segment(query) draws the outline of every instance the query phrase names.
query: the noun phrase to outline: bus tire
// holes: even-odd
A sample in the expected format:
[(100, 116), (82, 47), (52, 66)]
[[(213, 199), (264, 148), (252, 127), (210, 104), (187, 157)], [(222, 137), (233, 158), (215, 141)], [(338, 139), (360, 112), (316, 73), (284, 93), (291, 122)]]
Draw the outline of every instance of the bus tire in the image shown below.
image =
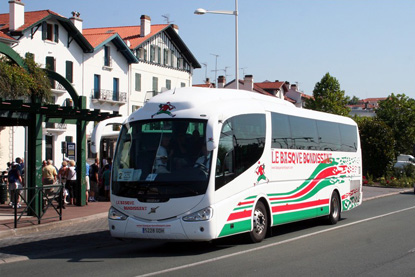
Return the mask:
[(327, 220), (328, 224), (332, 225), (336, 224), (339, 220), (341, 216), (341, 204), (339, 195), (335, 190), (332, 194), (330, 202), (330, 212)]
[(268, 214), (267, 209), (266, 209), (264, 204), (260, 201), (258, 201), (253, 212), (253, 217), (252, 221), (253, 227), (252, 231), (250, 233), (250, 237), (251, 241), (255, 243), (260, 242), (265, 238), (267, 232), (268, 226)]

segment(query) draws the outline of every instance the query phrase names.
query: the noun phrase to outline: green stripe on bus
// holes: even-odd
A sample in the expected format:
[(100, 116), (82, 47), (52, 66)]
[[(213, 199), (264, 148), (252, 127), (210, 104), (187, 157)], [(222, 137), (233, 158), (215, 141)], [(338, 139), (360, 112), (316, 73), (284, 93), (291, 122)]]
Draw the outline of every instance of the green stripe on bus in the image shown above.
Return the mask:
[(239, 233), (246, 231), (250, 231), (251, 229), (251, 220), (249, 219), (250, 220), (246, 220), (238, 222), (226, 224), (225, 225), (222, 230), (219, 236), (220, 237), (231, 235)]
[(278, 225), (286, 223), (308, 219), (321, 216), (328, 215), (329, 213), (329, 206), (327, 205), (328, 206), (319, 207), (311, 209), (300, 211), (292, 212), (281, 214), (277, 214), (273, 215), (273, 226)]
[(285, 193), (274, 193), (266, 194), (270, 197), (286, 196), (289, 195), (294, 194), (302, 189), (315, 179), (318, 174), (325, 169), (332, 166), (338, 165), (339, 163), (333, 160), (332, 159), (331, 163), (322, 163), (318, 165), (314, 171), (309, 177), (309, 178), (304, 181), (299, 187), (289, 192)]
[(250, 205), (248, 206), (244, 206), (235, 208), (234, 211), (239, 210), (247, 209), (251, 209), (253, 206), (254, 205)]

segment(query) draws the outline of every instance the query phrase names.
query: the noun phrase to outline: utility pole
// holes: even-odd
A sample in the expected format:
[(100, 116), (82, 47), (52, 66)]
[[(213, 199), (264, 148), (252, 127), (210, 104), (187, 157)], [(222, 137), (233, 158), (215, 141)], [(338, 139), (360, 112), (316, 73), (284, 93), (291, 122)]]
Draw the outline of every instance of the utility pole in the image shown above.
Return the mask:
[(204, 79), (205, 83), (207, 79), (207, 63), (202, 63), (202, 64), (205, 68), (205, 81)]
[(215, 84), (216, 88), (218, 87), (217, 78), (217, 73), (218, 71), (217, 66), (217, 62), (219, 55), (217, 54), (212, 54), (211, 52), (211, 55), (215, 56), (216, 60), (215, 58), (216, 62), (215, 60), (215, 70), (211, 70), (214, 71), (215, 71)]

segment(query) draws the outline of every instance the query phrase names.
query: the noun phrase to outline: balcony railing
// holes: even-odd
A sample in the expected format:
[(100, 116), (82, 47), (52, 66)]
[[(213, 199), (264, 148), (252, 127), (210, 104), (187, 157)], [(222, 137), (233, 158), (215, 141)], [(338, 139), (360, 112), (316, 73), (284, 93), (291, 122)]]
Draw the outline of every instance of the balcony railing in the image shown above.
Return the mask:
[(54, 123), (46, 122), (45, 127), (45, 132), (48, 134), (61, 134), (65, 132), (66, 132), (67, 128), (67, 124), (63, 123)]
[(63, 123), (54, 123), (46, 122), (45, 128), (52, 129), (57, 129), (66, 130), (67, 128), (67, 124)]
[(93, 102), (108, 102), (122, 105), (126, 103), (127, 101), (127, 93), (125, 92), (117, 92), (110, 90), (106, 90), (103, 89), (99, 90), (92, 90), (92, 94), (91, 97)]

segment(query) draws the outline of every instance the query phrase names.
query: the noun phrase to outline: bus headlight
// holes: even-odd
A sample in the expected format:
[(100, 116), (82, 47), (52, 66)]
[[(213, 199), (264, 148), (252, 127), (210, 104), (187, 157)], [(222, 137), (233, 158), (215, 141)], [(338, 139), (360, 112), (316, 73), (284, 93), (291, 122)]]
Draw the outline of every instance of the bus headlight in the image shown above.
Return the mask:
[(185, 221), (206, 221), (211, 219), (213, 214), (213, 210), (211, 207), (207, 207), (207, 208), (200, 210), (189, 215), (183, 217), (182, 219)]
[(119, 211), (113, 207), (112, 206), (109, 210), (108, 217), (109, 219), (116, 220), (125, 220), (129, 217), (128, 216)]

